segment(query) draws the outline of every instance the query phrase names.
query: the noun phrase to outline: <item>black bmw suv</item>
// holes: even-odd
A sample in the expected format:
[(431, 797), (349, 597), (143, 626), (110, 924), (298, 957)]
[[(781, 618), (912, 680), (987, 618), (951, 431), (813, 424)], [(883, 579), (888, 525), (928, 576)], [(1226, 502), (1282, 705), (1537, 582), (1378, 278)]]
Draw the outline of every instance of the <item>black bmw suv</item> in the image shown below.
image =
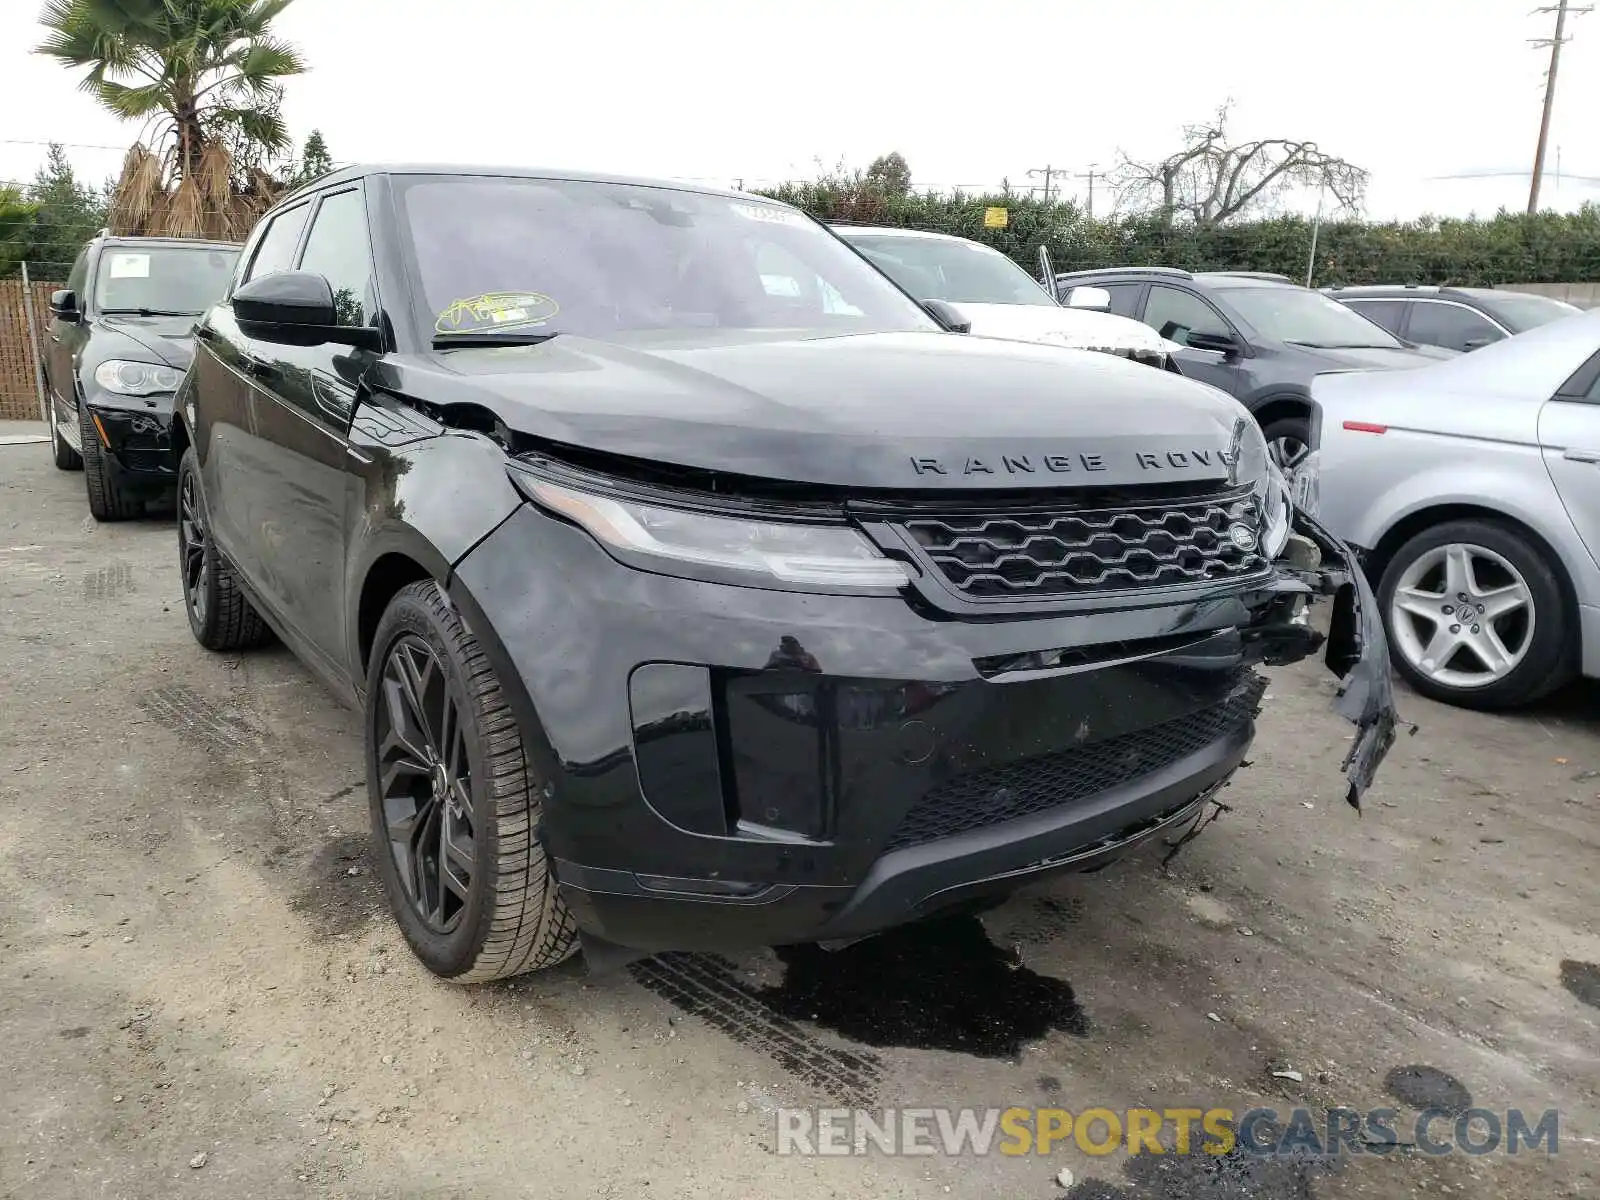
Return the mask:
[(238, 258), (238, 245), (182, 239), (101, 236), (85, 244), (71, 270), (66, 288), (53, 293), (43, 370), (51, 407), (50, 436), (55, 465), (64, 470), (85, 470), (90, 513), (101, 522), (138, 515), (150, 498), (173, 491), (177, 464), (170, 446), (172, 398), (192, 356), (191, 330), (198, 317), (225, 292)]
[(594, 963), (670, 948), (719, 948), (854, 938), (1052, 873), (1090, 867), (1199, 820), (1247, 753), (1263, 684), (1257, 665), (1300, 660), (1322, 644), (1306, 613), (1319, 591), (1336, 598), (1326, 661), (1347, 682), (1337, 705), (1359, 727), (1345, 765), (1356, 802), (1394, 735), (1386, 643), (1372, 596), (1343, 545), (1291, 508), (1259, 431), (1237, 404), (1207, 387), (1112, 356), (953, 333), (826, 229), (795, 209), (759, 197), (628, 179), (504, 170), (345, 168), (283, 201), (252, 233), (230, 292), (199, 324), (196, 360), (178, 395), (179, 553), (189, 624), (203, 646), (232, 651), (275, 632), (364, 717), (371, 822), (385, 891), (408, 942), (431, 971), (465, 982), (552, 965), (581, 945)]
[(1179, 372), (1221, 388), (1246, 406), (1264, 429), (1275, 463), (1291, 474), (1304, 461), (1312, 445), (1310, 383), (1317, 374), (1341, 370), (1397, 369), (1422, 366), (1453, 355), (1441, 349), (1417, 346), (1318, 292), (1299, 286), (1284, 276), (1258, 272), (1194, 273), (1173, 267), (1099, 269), (1058, 274), (1058, 292), (1070, 305), (1074, 288), (1087, 285), (1110, 293), (1110, 311), (1141, 320), (1169, 340), (1186, 347), (1172, 355)]
[(1495, 289), (1422, 285), (1362, 285), (1323, 289), (1324, 293), (1401, 337), (1420, 344), (1439, 347), (1461, 354), (1556, 320), (1578, 314), (1584, 310), (1561, 300), (1546, 296)]

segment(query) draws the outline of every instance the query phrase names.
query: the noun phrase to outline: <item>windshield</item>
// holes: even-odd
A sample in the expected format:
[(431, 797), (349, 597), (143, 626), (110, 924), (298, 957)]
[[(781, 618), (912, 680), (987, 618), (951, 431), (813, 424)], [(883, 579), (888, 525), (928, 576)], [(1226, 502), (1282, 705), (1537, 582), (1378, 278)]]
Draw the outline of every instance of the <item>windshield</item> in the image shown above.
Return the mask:
[(937, 329), (931, 318), (820, 226), (793, 209), (763, 201), (638, 185), (502, 177), (412, 176), (397, 179), (396, 197), (418, 288), (423, 327), (434, 339), (565, 334), (599, 338), (635, 331), (702, 329), (733, 330), (779, 329), (839, 333)]
[(1216, 288), (1230, 306), (1264, 338), (1316, 348), (1355, 347), (1401, 348), (1399, 339), (1374, 322), (1345, 306), (1315, 291), (1285, 286)]
[(1485, 298), (1485, 302), (1502, 321), (1511, 327), (1513, 332), (1522, 332), (1583, 311), (1574, 305), (1552, 298), (1530, 294), (1514, 295), (1498, 292)]
[(137, 312), (142, 310), (183, 315), (199, 315), (221, 299), (231, 279), (238, 256), (238, 250), (203, 246), (150, 245), (146, 246), (112, 245), (104, 249), (98, 264), (94, 304), (102, 312)]
[(1008, 304), (1056, 306), (1054, 299), (1020, 267), (1000, 252), (971, 242), (895, 235), (885, 236), (864, 235), (849, 231), (841, 234), (912, 296), (922, 300), (937, 299), (957, 303)]

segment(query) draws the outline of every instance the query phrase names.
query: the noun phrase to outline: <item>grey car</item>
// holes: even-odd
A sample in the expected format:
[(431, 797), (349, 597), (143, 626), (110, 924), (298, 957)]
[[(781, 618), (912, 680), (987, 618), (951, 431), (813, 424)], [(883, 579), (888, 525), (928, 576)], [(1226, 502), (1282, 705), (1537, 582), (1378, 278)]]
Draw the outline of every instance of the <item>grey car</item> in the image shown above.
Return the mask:
[(1475, 350), (1514, 335), (1583, 311), (1564, 301), (1539, 295), (1491, 289), (1422, 285), (1368, 285), (1324, 290), (1328, 295), (1411, 342), (1462, 352)]
[(1503, 708), (1531, 702), (1579, 674), (1600, 677), (1600, 347), (1600, 310), (1555, 322), (1421, 371), (1381, 375), (1350, 373), (1321, 376), (1312, 389), (1320, 411), (1319, 447), (1301, 473), (1315, 481), (1321, 517), (1330, 530), (1360, 548), (1388, 627), (1394, 663), (1409, 682), (1427, 696), (1472, 708)]
[(1321, 293), (1294, 284), (1284, 276), (1248, 272), (1192, 273), (1177, 268), (1109, 268), (1058, 274), (1058, 292), (1070, 306), (1079, 288), (1091, 287), (1109, 292), (1111, 312), (1140, 319), (1165, 338), (1186, 347), (1173, 355), (1181, 374), (1215, 385), (1245, 404), (1265, 431), (1275, 462), (1292, 476), (1308, 453), (1311, 420), (1310, 385), (1318, 374), (1329, 371), (1413, 368), (1450, 356), (1448, 351), (1417, 347)]

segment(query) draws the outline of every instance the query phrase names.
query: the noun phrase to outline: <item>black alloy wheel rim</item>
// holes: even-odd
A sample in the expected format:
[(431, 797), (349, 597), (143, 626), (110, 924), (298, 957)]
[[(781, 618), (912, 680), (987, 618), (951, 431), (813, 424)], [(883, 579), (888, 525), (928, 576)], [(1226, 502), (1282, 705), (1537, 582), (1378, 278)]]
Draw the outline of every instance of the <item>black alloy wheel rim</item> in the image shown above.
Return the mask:
[(192, 472), (184, 475), (180, 488), (179, 509), (179, 543), (183, 585), (186, 604), (195, 621), (201, 624), (205, 621), (207, 600), (206, 589), (210, 567), (206, 546), (206, 533), (195, 479)]
[(387, 650), (380, 681), (381, 694), (375, 707), (375, 739), (379, 795), (388, 848), (410, 907), (432, 933), (445, 936), (460, 926), (475, 872), (475, 810), (462, 716), (437, 656), (422, 638), (406, 633)]

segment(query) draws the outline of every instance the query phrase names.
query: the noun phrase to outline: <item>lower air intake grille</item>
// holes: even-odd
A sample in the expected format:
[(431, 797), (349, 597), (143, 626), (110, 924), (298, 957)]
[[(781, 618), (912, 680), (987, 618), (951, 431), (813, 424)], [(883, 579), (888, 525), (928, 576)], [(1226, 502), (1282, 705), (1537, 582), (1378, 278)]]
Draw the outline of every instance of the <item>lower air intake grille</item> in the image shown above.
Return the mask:
[(1224, 702), (1141, 731), (1116, 736), (1078, 748), (1023, 759), (1001, 766), (981, 769), (960, 775), (933, 788), (908, 812), (885, 849), (901, 849), (1042, 812), (1127, 783), (1164, 768), (1226, 736), (1242, 731), (1257, 714), (1266, 679), (1251, 673)]
[(1261, 534), (1260, 512), (1252, 495), (1244, 494), (1095, 509), (998, 514), (919, 516), (903, 521), (903, 528), (941, 575), (964, 597), (975, 600), (998, 600), (1119, 591), (1249, 577), (1268, 566), (1257, 548)]

